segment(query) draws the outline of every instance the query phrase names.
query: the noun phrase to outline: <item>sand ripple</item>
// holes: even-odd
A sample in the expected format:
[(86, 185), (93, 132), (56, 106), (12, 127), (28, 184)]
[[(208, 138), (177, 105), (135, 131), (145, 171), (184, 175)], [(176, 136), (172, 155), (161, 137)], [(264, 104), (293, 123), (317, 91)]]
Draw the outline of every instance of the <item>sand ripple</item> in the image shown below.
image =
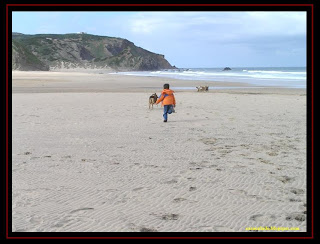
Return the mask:
[(283, 227), (299, 227), (301, 231), (306, 231), (306, 137), (305, 97), (293, 95), (267, 94), (258, 95), (217, 93), (177, 93), (177, 113), (170, 115), (168, 123), (162, 123), (162, 108), (156, 105), (152, 111), (147, 108), (148, 93), (52, 93), (48, 94), (13, 94), (13, 164), (12, 169), (13, 231), (86, 232), (229, 232), (242, 232), (247, 227), (272, 226)]

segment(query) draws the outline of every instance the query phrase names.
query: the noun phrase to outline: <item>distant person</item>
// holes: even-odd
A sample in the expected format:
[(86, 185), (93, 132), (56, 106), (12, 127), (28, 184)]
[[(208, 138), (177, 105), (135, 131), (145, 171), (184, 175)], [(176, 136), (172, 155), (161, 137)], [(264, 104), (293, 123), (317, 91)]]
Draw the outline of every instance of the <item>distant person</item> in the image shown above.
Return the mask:
[(176, 104), (175, 100), (174, 91), (170, 90), (169, 88), (169, 84), (164, 84), (163, 89), (160, 96), (156, 102), (156, 104), (160, 103), (161, 101), (164, 106), (164, 112), (163, 114), (164, 122), (167, 122), (168, 116), (168, 114), (172, 114), (170, 113), (175, 112), (174, 109), (174, 108)]

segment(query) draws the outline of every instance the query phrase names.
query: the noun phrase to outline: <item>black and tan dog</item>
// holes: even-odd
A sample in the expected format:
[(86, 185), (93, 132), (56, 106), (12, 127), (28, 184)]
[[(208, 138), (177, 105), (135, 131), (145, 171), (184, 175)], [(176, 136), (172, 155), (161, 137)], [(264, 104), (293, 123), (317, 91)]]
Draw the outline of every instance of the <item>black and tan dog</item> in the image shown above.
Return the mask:
[(149, 98), (149, 110), (150, 108), (153, 109), (153, 104), (155, 104), (158, 98), (157, 94), (156, 93), (152, 94)]

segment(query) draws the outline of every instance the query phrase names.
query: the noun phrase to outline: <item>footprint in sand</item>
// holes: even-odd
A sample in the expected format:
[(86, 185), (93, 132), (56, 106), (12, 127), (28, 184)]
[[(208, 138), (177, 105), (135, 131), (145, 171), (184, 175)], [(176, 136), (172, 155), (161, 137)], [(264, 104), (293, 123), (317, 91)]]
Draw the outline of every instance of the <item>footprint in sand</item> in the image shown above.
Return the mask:
[(233, 230), (231, 228), (223, 226), (216, 226), (214, 227), (213, 227), (215, 232), (232, 232)]
[(152, 228), (142, 227), (142, 229), (141, 227), (139, 231), (142, 232), (158, 232), (156, 229)]
[(192, 177), (188, 177), (187, 180), (192, 181), (196, 180), (196, 178)]
[(256, 221), (259, 221), (264, 219), (264, 216), (261, 214), (257, 214), (252, 216), (251, 215), (250, 220)]
[(268, 160), (267, 160), (260, 158), (259, 157), (260, 162), (267, 164), (274, 165), (274, 163), (272, 163)]
[(182, 202), (188, 200), (184, 198), (176, 198), (172, 200), (176, 203)]
[(295, 188), (291, 188), (290, 191), (290, 192), (294, 194), (299, 195), (304, 193), (304, 190)]
[(271, 220), (275, 220), (277, 218), (275, 217), (277, 216), (273, 215), (268, 216), (268, 215), (257, 214), (252, 216), (251, 216), (249, 220), (257, 221), (262, 222), (267, 222)]
[(144, 166), (154, 168), (158, 168), (160, 166), (154, 165), (150, 165), (152, 164), (148, 165), (147, 164)]
[(299, 213), (295, 213), (288, 215), (286, 218), (286, 220), (290, 221), (295, 220), (301, 222), (305, 221), (306, 219), (306, 218), (305, 214)]
[(166, 220), (176, 220), (180, 217), (179, 216), (178, 214), (164, 214), (166, 215), (162, 215), (161, 218), (161, 219)]
[(131, 191), (138, 191), (144, 189), (144, 187), (137, 187), (139, 188), (135, 188)]
[(188, 168), (193, 171), (194, 170), (198, 170), (203, 169), (201, 167), (198, 167), (194, 168)]
[(275, 178), (279, 179), (278, 180), (285, 184), (288, 183), (292, 182), (293, 180), (294, 182), (294, 178), (293, 177), (285, 176), (280, 176)]
[(247, 192), (243, 190), (233, 189), (228, 189), (230, 193), (235, 194), (233, 195), (238, 195), (247, 196)]
[(174, 179), (172, 180), (170, 180), (163, 183), (167, 184), (174, 184), (179, 182), (175, 179)]
[(212, 145), (216, 143), (217, 139), (215, 138), (204, 138), (200, 140), (202, 142), (207, 145)]
[(94, 210), (94, 208), (79, 208), (81, 209), (77, 209), (70, 212), (70, 213), (74, 213), (82, 211)]
[(268, 155), (273, 157), (274, 156), (278, 156), (278, 153), (272, 152), (267, 152)]
[(289, 202), (302, 202), (302, 200), (298, 199), (291, 198), (290, 197)]
[(36, 156), (34, 157), (30, 157), (31, 160), (37, 159), (41, 158)]

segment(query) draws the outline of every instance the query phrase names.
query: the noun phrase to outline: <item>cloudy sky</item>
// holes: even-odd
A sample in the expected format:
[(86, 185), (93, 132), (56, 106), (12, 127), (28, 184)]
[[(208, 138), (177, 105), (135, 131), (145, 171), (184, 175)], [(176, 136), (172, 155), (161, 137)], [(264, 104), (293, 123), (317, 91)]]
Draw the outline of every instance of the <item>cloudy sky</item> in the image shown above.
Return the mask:
[(226, 12), (199, 12), (191, 11), (189, 12), (13, 12), (12, 19), (12, 31), (27, 34), (36, 34), (49, 33), (60, 34), (82, 32), (90, 34), (125, 38), (139, 46), (153, 52), (165, 55), (166, 59), (173, 65), (183, 68), (232, 67), (277, 67), (306, 66), (306, 12), (244, 12), (240, 11)]

